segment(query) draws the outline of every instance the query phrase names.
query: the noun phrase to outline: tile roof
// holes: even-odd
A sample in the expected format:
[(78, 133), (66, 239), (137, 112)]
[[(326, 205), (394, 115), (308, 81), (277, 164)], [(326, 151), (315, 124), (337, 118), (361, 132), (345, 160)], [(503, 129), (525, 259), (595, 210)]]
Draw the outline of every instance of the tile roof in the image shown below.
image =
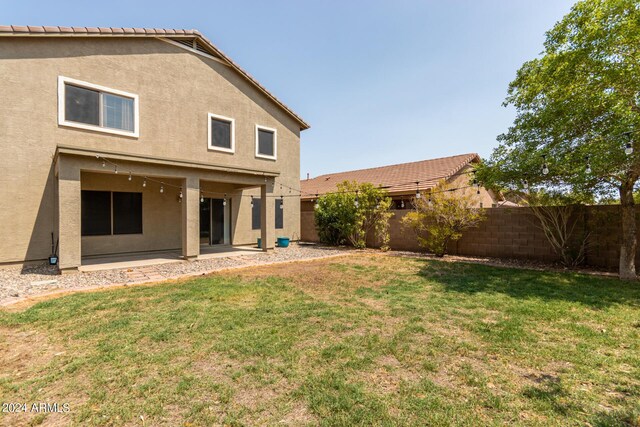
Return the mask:
[(73, 27), (51, 26), (12, 26), (0, 25), (0, 36), (105, 36), (128, 37), (156, 37), (160, 36), (175, 37), (192, 37), (198, 39), (214, 56), (218, 56), (226, 62), (298, 122), (303, 130), (310, 127), (301, 117), (273, 95), (254, 78), (234, 62), (197, 30), (146, 28), (97, 27)]
[(336, 190), (336, 185), (346, 180), (354, 180), (361, 183), (368, 182), (386, 189), (391, 194), (410, 194), (416, 190), (416, 181), (420, 190), (427, 190), (433, 188), (442, 179), (448, 179), (457, 174), (469, 164), (480, 160), (479, 154), (473, 153), (460, 155), (366, 169), (322, 175), (315, 178), (301, 181), (302, 200), (311, 199), (317, 194), (321, 195)]
[(53, 26), (10, 26), (0, 25), (0, 33), (23, 34), (73, 34), (86, 35), (90, 34), (105, 35), (121, 34), (140, 35), (167, 35), (190, 36), (196, 36), (203, 37), (199, 31), (195, 30), (173, 29), (144, 28), (98, 27), (75, 27)]

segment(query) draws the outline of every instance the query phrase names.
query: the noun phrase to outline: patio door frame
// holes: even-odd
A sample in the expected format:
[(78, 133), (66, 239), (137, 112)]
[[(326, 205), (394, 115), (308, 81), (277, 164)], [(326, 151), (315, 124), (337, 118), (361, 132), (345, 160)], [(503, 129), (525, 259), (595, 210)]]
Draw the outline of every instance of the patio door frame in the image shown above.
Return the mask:
[(224, 245), (231, 245), (231, 199), (227, 199), (226, 205), (223, 205), (223, 234), (222, 243), (212, 243), (213, 233), (213, 200), (224, 200), (219, 198), (205, 198), (205, 203), (209, 204), (209, 213), (208, 217), (209, 223), (209, 233), (208, 242), (205, 244), (209, 246)]

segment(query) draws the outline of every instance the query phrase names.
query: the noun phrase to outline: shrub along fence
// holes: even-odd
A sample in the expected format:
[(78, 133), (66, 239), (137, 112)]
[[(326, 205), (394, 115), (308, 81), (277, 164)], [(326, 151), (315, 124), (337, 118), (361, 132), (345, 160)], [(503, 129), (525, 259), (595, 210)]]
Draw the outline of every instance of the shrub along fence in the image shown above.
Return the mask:
[[(513, 258), (553, 262), (560, 260), (547, 240), (538, 220), (527, 206), (516, 208), (486, 208), (486, 220), (477, 228), (466, 230), (460, 240), (449, 245), (448, 253), (455, 255), (480, 256), (503, 258)], [(608, 206), (576, 206), (573, 220), (577, 221), (575, 231), (576, 235), (589, 234), (588, 245), (585, 264), (592, 266), (614, 270), (618, 269), (621, 238), (621, 212), (619, 204)], [(422, 251), (414, 234), (401, 226), (401, 220), (410, 210), (396, 210), (390, 221), (390, 248), (396, 250)], [(304, 209), (301, 213), (301, 241), (318, 242), (318, 237), (314, 223), (313, 210)], [(640, 266), (640, 250), (635, 263)], [(368, 246), (376, 247), (376, 242), (368, 242)]]

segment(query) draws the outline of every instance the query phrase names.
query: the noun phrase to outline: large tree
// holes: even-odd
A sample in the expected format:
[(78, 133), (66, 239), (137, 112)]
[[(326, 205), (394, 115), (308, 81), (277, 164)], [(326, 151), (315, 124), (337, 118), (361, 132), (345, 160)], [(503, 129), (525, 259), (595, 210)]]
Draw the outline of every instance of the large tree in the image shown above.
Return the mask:
[(640, 175), (640, 161), (638, 141), (640, 134), (640, 2), (636, 0), (583, 0), (576, 3), (568, 14), (547, 33), (542, 55), (522, 65), (510, 87), (504, 104), (516, 107), (517, 116), (508, 131), (498, 137), (499, 145), (479, 172), (479, 178), (488, 185), (521, 189), (528, 184), (569, 191), (591, 193), (601, 197), (619, 193), (622, 212), (622, 239), (619, 268), (621, 279), (635, 279), (636, 227), (633, 192)]

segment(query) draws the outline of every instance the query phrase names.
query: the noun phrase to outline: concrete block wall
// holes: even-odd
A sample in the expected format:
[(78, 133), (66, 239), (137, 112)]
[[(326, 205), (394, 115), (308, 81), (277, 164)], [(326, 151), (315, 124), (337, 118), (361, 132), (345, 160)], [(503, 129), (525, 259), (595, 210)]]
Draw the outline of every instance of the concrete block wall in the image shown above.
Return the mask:
[[(485, 209), (486, 220), (476, 228), (465, 231), (462, 238), (449, 246), (449, 254), (523, 259), (550, 262), (560, 261), (547, 240), (536, 218), (529, 208), (521, 208), (497, 208)], [(589, 234), (586, 264), (591, 266), (614, 270), (618, 268), (621, 237), (621, 218), (620, 205), (590, 206), (578, 207), (575, 212), (575, 233), (576, 238), (585, 233)], [(390, 221), (391, 249), (399, 250), (424, 251), (418, 245), (414, 234), (402, 229), (401, 221), (408, 210), (395, 211)], [(318, 237), (314, 224), (313, 211), (303, 210), (301, 214), (301, 239), (305, 241), (318, 242)], [(635, 263), (640, 266), (640, 252)], [(375, 242), (368, 242), (372, 246), (376, 246)]]

